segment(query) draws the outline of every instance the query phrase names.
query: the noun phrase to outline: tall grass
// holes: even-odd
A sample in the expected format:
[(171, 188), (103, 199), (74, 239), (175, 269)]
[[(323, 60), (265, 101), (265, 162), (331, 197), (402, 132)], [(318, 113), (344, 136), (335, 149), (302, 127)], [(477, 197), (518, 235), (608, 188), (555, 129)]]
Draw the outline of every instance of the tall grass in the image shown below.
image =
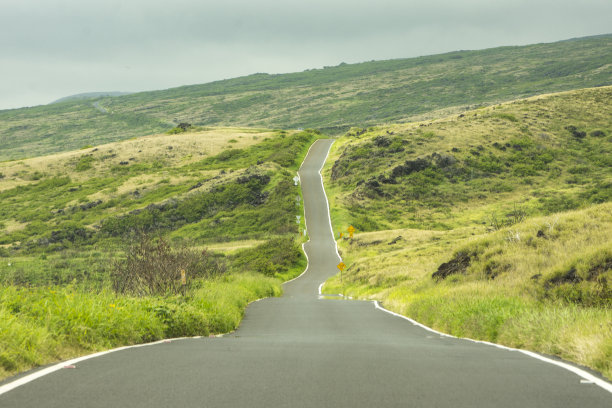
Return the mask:
[(152, 296), (142, 297), (121, 296), (109, 291), (94, 293), (71, 286), (30, 288), (10, 286), (0, 287), (0, 379), (24, 370), (54, 361), (70, 358), (82, 354), (115, 347), (148, 342), (169, 337), (196, 336), (206, 336), (212, 333), (224, 333), (235, 329), (240, 322), (247, 304), (255, 299), (282, 294), (280, 280), (256, 274), (245, 273), (230, 275), (200, 282), (200, 287), (194, 290), (187, 296), (156, 297)]

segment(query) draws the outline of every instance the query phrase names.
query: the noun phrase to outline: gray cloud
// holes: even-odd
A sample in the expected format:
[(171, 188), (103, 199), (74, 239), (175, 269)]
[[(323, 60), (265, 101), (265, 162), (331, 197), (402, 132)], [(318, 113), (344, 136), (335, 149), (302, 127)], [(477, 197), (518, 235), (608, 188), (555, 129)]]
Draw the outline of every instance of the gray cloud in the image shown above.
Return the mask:
[(472, 49), (553, 41), (575, 37), (612, 32), (608, 18), (612, 13), (612, 4), (607, 0), (585, 0), (578, 2), (539, 0), (428, 0), (380, 0), (376, 1), (344, 0), (282, 0), (227, 0), (223, 2), (188, 0), (161, 1), (149, 0), (3, 0), (0, 6), (0, 96), (0, 109), (44, 103), (74, 93), (105, 90), (139, 91), (205, 82), (257, 72), (287, 72), (348, 62), (417, 56), (461, 49)]

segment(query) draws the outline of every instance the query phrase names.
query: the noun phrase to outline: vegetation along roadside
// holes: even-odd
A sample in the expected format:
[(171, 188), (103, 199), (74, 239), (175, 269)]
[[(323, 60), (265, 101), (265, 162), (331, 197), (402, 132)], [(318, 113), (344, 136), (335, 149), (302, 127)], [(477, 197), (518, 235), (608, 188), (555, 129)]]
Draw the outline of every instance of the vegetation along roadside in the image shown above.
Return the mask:
[(188, 126), (178, 131), (38, 158), (0, 163), (0, 230), (0, 379), (34, 367), (94, 351), (170, 337), (203, 336), (231, 331), (239, 325), (245, 306), (254, 299), (281, 294), (281, 282), (302, 273), (307, 261), (299, 249), (303, 227), (294, 222), (303, 209), (296, 205), (299, 189), (292, 180), (310, 145), (319, 137), (318, 131), (282, 131), (240, 128), (202, 129)]
[(334, 144), (324, 174), (335, 229), (340, 233), (352, 225), (358, 230), (352, 240), (345, 234), (338, 244), (348, 269), (326, 283), (324, 293), (343, 293), (359, 298), (381, 300), (386, 307), (447, 333), (556, 355), (594, 369), (612, 379), (612, 170), (612, 87), (604, 87), (547, 95), (465, 112), (439, 120), (351, 130)]

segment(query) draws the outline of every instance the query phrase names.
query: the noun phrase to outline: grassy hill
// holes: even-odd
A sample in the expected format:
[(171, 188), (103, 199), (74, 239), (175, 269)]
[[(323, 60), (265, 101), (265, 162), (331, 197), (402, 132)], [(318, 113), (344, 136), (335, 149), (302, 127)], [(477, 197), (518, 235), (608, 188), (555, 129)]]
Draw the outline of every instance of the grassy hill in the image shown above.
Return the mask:
[(78, 100), (82, 100), (95, 99), (103, 97), (110, 97), (126, 95), (132, 92), (88, 92), (86, 93), (82, 93), (63, 97), (51, 103), (51, 104), (56, 103), (72, 101)]
[[(87, 352), (170, 337), (204, 335), (230, 331), (239, 324), (245, 306), (254, 299), (281, 294), (281, 282), (302, 272), (307, 262), (299, 249), (300, 235), (294, 216), (302, 211), (295, 203), (300, 190), (292, 180), (305, 154), (318, 135), (311, 131), (274, 131), (262, 129), (219, 128), (150, 136), (37, 158), (0, 163), (0, 378), (32, 367)], [(187, 272), (184, 292), (180, 283), (180, 270)]]
[(340, 249), (347, 267), (341, 282), (338, 276), (325, 284), (325, 292), (382, 300), (385, 306), (444, 332), (554, 354), (601, 371), (612, 379), (612, 228), (612, 86), (540, 96), (465, 112), (438, 120), (352, 130), (334, 144), (324, 175), (335, 229), (340, 233), (352, 225), (358, 230), (354, 239), (340, 239)]
[(405, 121), (434, 117), (475, 107), (545, 93), (612, 84), (612, 34), (553, 43), (516, 47), (504, 47), (478, 51), (462, 51), (424, 57), (341, 65), (297, 73), (277, 75), (259, 74), (201, 85), (186, 86), (162, 91), (138, 93), (125, 96), (73, 101), (24, 109), (0, 111), (0, 160), (14, 159), (77, 149), (87, 145), (95, 145), (164, 131), (181, 122), (202, 126), (243, 126), (290, 129), (301, 128), (318, 128), (330, 133), (341, 133), (350, 127)]

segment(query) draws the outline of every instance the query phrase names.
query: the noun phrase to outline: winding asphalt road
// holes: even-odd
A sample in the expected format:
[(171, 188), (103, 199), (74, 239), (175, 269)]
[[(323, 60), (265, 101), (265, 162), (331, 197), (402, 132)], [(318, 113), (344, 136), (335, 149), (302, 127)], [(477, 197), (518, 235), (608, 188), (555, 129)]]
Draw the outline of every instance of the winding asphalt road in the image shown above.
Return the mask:
[(76, 369), (62, 369), (0, 395), (0, 407), (234, 407), (585, 407), (612, 407), (612, 394), (573, 373), (519, 352), (440, 335), (380, 310), (371, 302), (318, 298), (319, 284), (337, 271), (338, 258), (328, 216), (328, 206), (319, 173), (333, 141), (321, 139), (313, 145), (300, 171), (308, 229), (311, 240), (305, 246), (309, 261), (308, 270), (299, 278), (286, 284), (284, 296), (260, 301), (250, 305), (239, 330), (219, 338), (186, 339), (118, 351), (79, 362)]

